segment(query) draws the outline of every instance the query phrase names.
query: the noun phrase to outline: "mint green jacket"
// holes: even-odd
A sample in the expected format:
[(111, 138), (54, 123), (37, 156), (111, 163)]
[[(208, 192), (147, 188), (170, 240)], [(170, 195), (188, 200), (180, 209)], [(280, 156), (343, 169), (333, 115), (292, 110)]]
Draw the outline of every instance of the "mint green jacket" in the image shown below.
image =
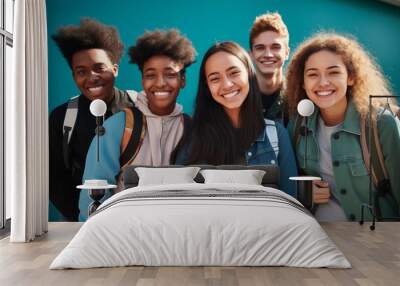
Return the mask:
[[(364, 163), (360, 141), (360, 115), (356, 110), (354, 105), (351, 101), (348, 106), (342, 128), (331, 136), (331, 150), (333, 169), (337, 195), (346, 215), (349, 220), (356, 220), (360, 219), (362, 203), (368, 203), (369, 199), (369, 187), (370, 177)], [(383, 217), (394, 217), (399, 216), (400, 200), (400, 123), (399, 119), (392, 116), (389, 112), (385, 112), (378, 117), (378, 123), (379, 137), (385, 161), (385, 165), (388, 172), (393, 194), (384, 197), (380, 199), (380, 206)], [(294, 142), (294, 133), (295, 119), (290, 120), (288, 127), (300, 169), (304, 174), (309, 175), (319, 176), (319, 159), (320, 159), (317, 135), (317, 130), (319, 115), (319, 110), (317, 107), (315, 111), (308, 120), (309, 133), (308, 131), (307, 156), (306, 165), (304, 165), (305, 136), (300, 135), (296, 143)], [(372, 218), (368, 210), (364, 212), (367, 221)], [(373, 184), (371, 188), (375, 191)]]

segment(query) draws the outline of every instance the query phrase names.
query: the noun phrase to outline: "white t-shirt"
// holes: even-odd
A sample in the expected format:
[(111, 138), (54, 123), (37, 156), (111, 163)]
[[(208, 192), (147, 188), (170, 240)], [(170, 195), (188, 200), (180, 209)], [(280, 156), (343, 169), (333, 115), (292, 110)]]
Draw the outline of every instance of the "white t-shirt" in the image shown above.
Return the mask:
[(331, 194), (331, 197), (328, 203), (324, 204), (319, 204), (316, 209), (315, 216), (318, 221), (347, 221), (346, 216), (337, 198), (336, 186), (334, 178), (332, 162), (331, 149), (331, 136), (338, 131), (339, 131), (342, 126), (342, 123), (335, 126), (326, 126), (322, 118), (320, 116), (317, 132), (319, 149), (320, 153), (320, 159), (319, 163), (320, 175), (323, 180), (324, 181), (328, 182)]

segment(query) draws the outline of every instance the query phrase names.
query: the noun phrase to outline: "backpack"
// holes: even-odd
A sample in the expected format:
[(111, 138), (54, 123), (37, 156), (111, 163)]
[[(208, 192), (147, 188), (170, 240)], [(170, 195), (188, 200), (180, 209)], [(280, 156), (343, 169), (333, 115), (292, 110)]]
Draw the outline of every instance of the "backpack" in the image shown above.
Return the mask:
[[(146, 119), (140, 110), (135, 107), (122, 109), (125, 114), (125, 127), (122, 138), (120, 151), (121, 149), (120, 161), (121, 171), (131, 164), (135, 158), (139, 150), (145, 136), (146, 129)], [(191, 119), (188, 115), (183, 113), (180, 118), (183, 122), (184, 129), (182, 137), (176, 148), (177, 150), (181, 144), (186, 136), (187, 136)]]
[(120, 163), (121, 169), (128, 165), (133, 161), (137, 154), (143, 141), (145, 135), (146, 127), (147, 126), (145, 117), (140, 110), (135, 107), (122, 109), (125, 114), (125, 126), (121, 142)]
[[(388, 173), (385, 166), (382, 148), (379, 138), (379, 133), (377, 123), (377, 116), (379, 116), (375, 110), (368, 116), (360, 116), (360, 143), (362, 151), (363, 160), (368, 172), (370, 175), (374, 186), (377, 191), (374, 195), (374, 202), (376, 215), (379, 219), (383, 219), (379, 203), (379, 198), (386, 196), (391, 196), (394, 201), (395, 199), (392, 190)], [(400, 117), (400, 109), (395, 116)]]
[[(375, 209), (377, 217), (381, 219), (382, 217), (379, 202), (379, 198), (388, 195), (393, 197), (390, 181), (384, 162), (384, 158), (381, 144), (380, 143), (377, 122), (378, 113), (374, 110), (372, 116), (360, 116), (360, 143), (362, 151), (363, 160), (367, 170), (371, 177), (374, 186), (377, 191), (374, 195)], [(293, 139), (296, 145), (298, 144), (300, 136), (305, 136), (305, 127), (301, 125), (301, 120), (296, 119)], [(400, 119), (400, 109), (396, 116)], [(371, 147), (369, 143), (370, 135), (371, 137)], [(370, 129), (369, 122), (371, 122), (371, 129)], [(369, 135), (369, 130), (373, 132)], [(370, 152), (371, 154), (371, 163), (370, 160)]]

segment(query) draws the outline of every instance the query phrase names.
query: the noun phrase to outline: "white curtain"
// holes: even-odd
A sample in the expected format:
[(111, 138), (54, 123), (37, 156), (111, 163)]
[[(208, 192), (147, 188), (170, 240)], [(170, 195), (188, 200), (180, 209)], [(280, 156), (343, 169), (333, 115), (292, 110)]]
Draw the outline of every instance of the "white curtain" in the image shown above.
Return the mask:
[(48, 96), (47, 37), (46, 9), (45, 0), (19, 0), (15, 3), (14, 42), (14, 57), (13, 86), (14, 94), (6, 97), (6, 164), (7, 168), (6, 179), (6, 187), (11, 189), (11, 233), (10, 242), (28, 242), (48, 231)]

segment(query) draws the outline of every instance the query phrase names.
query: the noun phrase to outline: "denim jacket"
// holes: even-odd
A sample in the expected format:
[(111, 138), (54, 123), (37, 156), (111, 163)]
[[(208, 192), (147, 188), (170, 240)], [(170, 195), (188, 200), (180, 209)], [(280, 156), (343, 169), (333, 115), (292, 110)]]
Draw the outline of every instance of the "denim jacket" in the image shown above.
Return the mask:
[(278, 134), (279, 148), (279, 153), (277, 159), (267, 135), (266, 127), (247, 151), (245, 155), (247, 164), (250, 165), (278, 164), (280, 169), (280, 188), (285, 192), (295, 197), (296, 195), (296, 184), (288, 178), (292, 176), (297, 176), (297, 169), (295, 157), (289, 137), (287, 132), (283, 125), (278, 122), (275, 122)]
[[(280, 168), (280, 189), (292, 196), (296, 196), (296, 183), (288, 179), (292, 176), (297, 176), (297, 169), (295, 156), (292, 147), (287, 130), (279, 122), (275, 122), (279, 144), (279, 153), (277, 158), (268, 138), (266, 128), (261, 133), (245, 154), (246, 161), (247, 165), (255, 165), (278, 164)], [(187, 161), (189, 147), (185, 147), (177, 156), (176, 164), (183, 164)]]

